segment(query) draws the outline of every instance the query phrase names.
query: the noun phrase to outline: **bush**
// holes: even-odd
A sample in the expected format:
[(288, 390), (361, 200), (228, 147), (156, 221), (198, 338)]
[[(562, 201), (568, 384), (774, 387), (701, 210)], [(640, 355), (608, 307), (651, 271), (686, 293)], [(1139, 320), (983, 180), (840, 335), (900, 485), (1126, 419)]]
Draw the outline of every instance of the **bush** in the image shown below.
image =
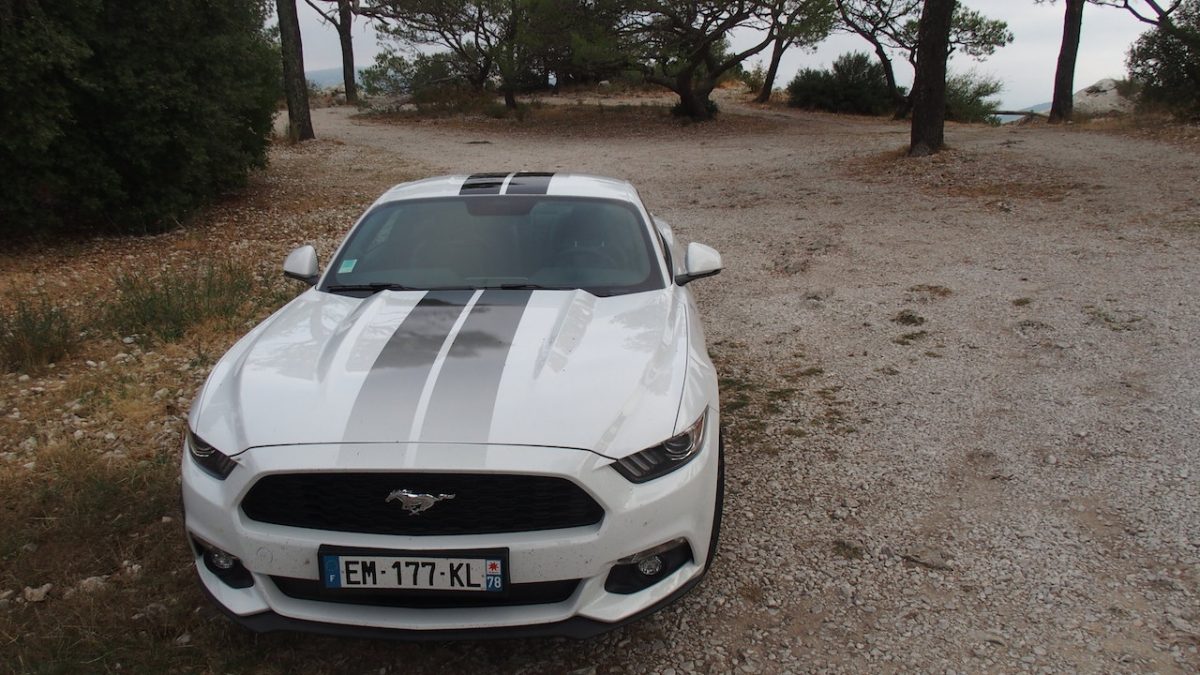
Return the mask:
[(278, 52), (264, 31), (266, 0), (0, 0), (0, 145), (0, 184), (5, 185), (5, 198), (0, 203), (0, 235), (43, 235), (50, 229), (148, 231), (165, 229), (211, 196), (243, 182), (250, 168), (263, 164), (280, 87)]
[(1003, 87), (1001, 81), (971, 73), (951, 75), (947, 78), (946, 103), (946, 119), (961, 122), (981, 122), (999, 125), (999, 119), (994, 115), (999, 106), (999, 102), (991, 98), (1000, 93)]
[(752, 69), (742, 72), (741, 80), (751, 93), (756, 93), (760, 92), (765, 84), (766, 76), (766, 71), (762, 63), (758, 61)]
[(1153, 28), (1142, 35), (1130, 49), (1127, 57), (1130, 79), (1140, 85), (1141, 102), (1162, 105), (1184, 115), (1200, 115), (1200, 0), (1189, 0), (1177, 11), (1173, 20), (1178, 30), (1192, 37), (1190, 45), (1177, 35), (1166, 34), (1161, 28)]
[(0, 365), (12, 370), (24, 370), (56, 362), (71, 352), (78, 343), (79, 330), (71, 316), (43, 296), (18, 297), (11, 312), (0, 314)]
[(804, 69), (788, 84), (789, 106), (839, 113), (878, 115), (891, 111), (892, 100), (883, 68), (866, 53), (857, 52), (841, 55), (834, 63), (831, 70)]
[(197, 269), (165, 272), (156, 277), (122, 272), (116, 279), (116, 297), (104, 304), (104, 319), (108, 326), (122, 335), (145, 334), (164, 341), (177, 340), (191, 326), (210, 319), (233, 319), (238, 317), (255, 287), (253, 277), (246, 269), (229, 263), (220, 265), (207, 265)]

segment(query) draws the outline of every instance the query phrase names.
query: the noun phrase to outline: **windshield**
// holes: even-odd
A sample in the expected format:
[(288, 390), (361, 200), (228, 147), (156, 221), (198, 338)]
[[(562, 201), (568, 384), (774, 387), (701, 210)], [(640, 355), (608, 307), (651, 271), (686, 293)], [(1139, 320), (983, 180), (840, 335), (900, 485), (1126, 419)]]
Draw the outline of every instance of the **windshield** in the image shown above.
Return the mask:
[(663, 288), (663, 281), (643, 219), (633, 205), (613, 200), (547, 196), (471, 196), (390, 202), (373, 209), (351, 235), (325, 277), (323, 291), (361, 293), (390, 288), (421, 290), (452, 288), (520, 288), (583, 289), (598, 295), (614, 295)]

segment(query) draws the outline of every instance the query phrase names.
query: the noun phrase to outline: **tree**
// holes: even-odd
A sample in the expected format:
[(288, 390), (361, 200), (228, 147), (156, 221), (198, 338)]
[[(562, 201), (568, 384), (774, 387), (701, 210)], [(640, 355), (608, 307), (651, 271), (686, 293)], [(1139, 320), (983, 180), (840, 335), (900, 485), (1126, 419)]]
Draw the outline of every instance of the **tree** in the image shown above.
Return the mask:
[(0, 105), (0, 185), (4, 185), (4, 199), (0, 201), (0, 240), (21, 236), (45, 236), (67, 229), (77, 232), (158, 231), (170, 227), (207, 200), (244, 182), (251, 168), (264, 164), (279, 92), (279, 55), (263, 26), (269, 13), (268, 0), (0, 0)]
[[(1097, 4), (1125, 9), (1138, 20), (1153, 27), (1172, 39), (1176, 40), (1193, 53), (1200, 52), (1200, 27), (1193, 23), (1189, 25), (1187, 18), (1196, 14), (1195, 0), (1172, 0), (1168, 3), (1164, 0), (1090, 0)], [(1200, 81), (1200, 74), (1193, 66), (1191, 75)], [(1181, 17), (1185, 20), (1182, 23), (1175, 20)]]
[(947, 63), (951, 49), (951, 34), (953, 17), (957, 4), (957, 0), (925, 0), (918, 28), (918, 41), (920, 48), (917, 54), (913, 93), (913, 106), (909, 155), (914, 157), (925, 156), (938, 152), (944, 145), (944, 130), (946, 99), (946, 81)]
[(357, 73), (354, 60), (352, 28), (357, 0), (304, 0), (307, 4), (320, 14), (324, 21), (333, 25), (338, 32), (342, 59), (344, 90), (347, 103), (354, 104), (358, 103), (357, 88)]
[(522, 41), (526, 19), (527, 0), (368, 0), (359, 12), (378, 21), (382, 32), (409, 44), (440, 46), (454, 54), (466, 80), (475, 91), (482, 93), (494, 72), (498, 70), (507, 106), (516, 107), (515, 93), (518, 88), (517, 77), (525, 64), (522, 60), (527, 51)]
[[(919, 41), (918, 18), (922, 6), (920, 0), (835, 0), (843, 29), (857, 34), (870, 43), (885, 72), (896, 107), (896, 120), (907, 116), (912, 100), (902, 94), (898, 86), (890, 52), (898, 50), (915, 69), (920, 45)], [(1013, 37), (1005, 22), (989, 19), (980, 13), (957, 5), (951, 19), (951, 32), (947, 42), (947, 52), (960, 51), (980, 61), (993, 54), (996, 49), (1012, 42)]]
[(772, 45), (771, 56), (756, 102), (765, 103), (770, 100), (781, 59), (786, 50), (798, 44), (806, 46), (814, 45), (827, 37), (832, 28), (834, 15), (832, 0), (778, 0), (772, 16), (771, 29), (776, 35)]
[(303, 50), (295, 0), (276, 0), (277, 13), (279, 22), (284, 91), (288, 109), (289, 121), (289, 139), (296, 142), (315, 138), (311, 120), (308, 97), (308, 90), (303, 61)]
[[(636, 63), (647, 81), (667, 87), (680, 97), (677, 113), (695, 120), (711, 120), (717, 109), (709, 96), (723, 75), (762, 50), (775, 39), (776, 34), (772, 27), (772, 16), (777, 3), (758, 0), (631, 0), (621, 31), (628, 37), (628, 44), (637, 48)], [(728, 49), (728, 37), (736, 29), (753, 29), (762, 31), (764, 37), (744, 50), (732, 53)]]
[(1064, 25), (1063, 36), (1057, 63), (1051, 111), (1049, 118), (1050, 123), (1058, 123), (1070, 121), (1073, 112), (1074, 78), (1078, 49), (1081, 37), (1082, 19), (1086, 0), (1065, 0)]
[(1171, 21), (1177, 31), (1173, 34), (1157, 27), (1143, 34), (1131, 48), (1128, 57), (1130, 77), (1141, 86), (1141, 97), (1144, 101), (1160, 103), (1190, 115), (1200, 114), (1200, 49), (1177, 37), (1180, 33), (1200, 35), (1200, 2), (1193, 0), (1183, 4), (1172, 14)]

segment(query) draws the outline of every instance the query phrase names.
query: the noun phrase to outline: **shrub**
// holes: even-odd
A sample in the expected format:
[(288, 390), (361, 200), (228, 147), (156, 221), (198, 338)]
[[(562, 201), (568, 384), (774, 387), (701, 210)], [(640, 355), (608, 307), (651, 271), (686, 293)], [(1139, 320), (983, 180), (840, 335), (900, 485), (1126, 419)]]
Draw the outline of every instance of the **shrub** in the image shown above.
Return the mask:
[[(1200, 0), (1188, 0), (1176, 13), (1173, 20), (1180, 34), (1169, 34), (1156, 27), (1143, 34), (1130, 49), (1127, 57), (1130, 79), (1139, 84), (1142, 103), (1162, 105), (1184, 115), (1200, 115)], [(1181, 35), (1190, 36), (1190, 44), (1182, 39)]]
[(39, 295), (30, 297), (21, 297), (16, 300), (11, 312), (0, 314), (0, 365), (12, 370), (24, 370), (56, 362), (71, 352), (78, 343), (79, 330), (74, 321), (66, 311), (50, 302), (46, 297)]
[(765, 84), (766, 76), (766, 71), (762, 63), (758, 61), (752, 69), (742, 72), (741, 80), (751, 93), (755, 93), (760, 92)]
[(212, 319), (233, 319), (238, 317), (255, 287), (253, 278), (248, 270), (230, 263), (216, 265), (206, 265), (198, 269), (171, 270), (154, 277), (125, 272), (118, 275), (115, 281), (116, 295), (104, 305), (104, 320), (109, 327), (123, 335), (143, 334), (167, 341), (178, 339), (193, 325)]
[(891, 96), (882, 66), (865, 53), (855, 52), (840, 56), (829, 70), (804, 69), (788, 84), (789, 106), (840, 113), (877, 115), (889, 112), (892, 106)]
[(947, 78), (946, 101), (946, 118), (953, 121), (964, 122), (982, 122), (999, 125), (999, 119), (994, 115), (1000, 104), (992, 98), (1001, 92), (1003, 87), (1000, 81), (970, 72), (956, 75), (951, 75)]
[(280, 85), (278, 53), (264, 31), (266, 0), (0, 0), (0, 145), (0, 184), (5, 185), (5, 198), (0, 203), (0, 235), (44, 235), (48, 229), (152, 231), (165, 228), (214, 195), (243, 182), (250, 168), (263, 164)]

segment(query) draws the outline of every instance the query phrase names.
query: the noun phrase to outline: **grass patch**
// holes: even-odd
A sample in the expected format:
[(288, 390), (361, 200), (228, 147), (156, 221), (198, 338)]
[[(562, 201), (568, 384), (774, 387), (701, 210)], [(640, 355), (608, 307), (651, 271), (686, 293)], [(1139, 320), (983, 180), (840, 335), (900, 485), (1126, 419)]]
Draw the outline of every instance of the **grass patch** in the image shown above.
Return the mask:
[(952, 290), (947, 287), (939, 285), (921, 284), (910, 286), (909, 291), (923, 301), (928, 301), (934, 299), (947, 297), (952, 294)]
[(1012, 303), (1014, 306), (1021, 307), (1027, 306), (1032, 303), (1032, 299), (1027, 297), (1013, 299)]
[(838, 556), (844, 559), (851, 560), (862, 559), (865, 555), (862, 547), (854, 543), (843, 540), (836, 540), (833, 544), (833, 552)]
[(254, 290), (253, 276), (247, 269), (230, 263), (205, 265), (198, 269), (169, 270), (154, 278), (123, 271), (115, 280), (116, 297), (104, 305), (104, 324), (122, 335), (148, 335), (163, 341), (176, 341), (193, 325), (212, 319), (232, 320), (238, 316)]
[(924, 339), (929, 335), (927, 331), (922, 330), (903, 334), (895, 338), (893, 342), (900, 345), (907, 346), (912, 344), (917, 341)]
[(892, 317), (891, 321), (900, 325), (913, 326), (923, 325), (927, 320), (911, 310), (906, 309), (901, 311)]
[(12, 312), (0, 313), (0, 365), (11, 370), (28, 370), (56, 362), (68, 354), (78, 345), (80, 330), (71, 316), (43, 295), (19, 297), (13, 304)]

